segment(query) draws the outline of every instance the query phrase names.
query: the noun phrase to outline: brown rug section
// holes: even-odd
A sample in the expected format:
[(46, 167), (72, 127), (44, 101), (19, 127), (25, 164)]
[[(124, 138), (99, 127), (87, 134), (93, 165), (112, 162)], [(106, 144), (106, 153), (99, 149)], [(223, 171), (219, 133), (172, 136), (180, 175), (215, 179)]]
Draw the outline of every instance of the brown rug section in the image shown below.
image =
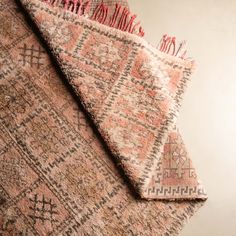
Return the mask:
[(203, 203), (199, 200), (175, 202), (169, 201), (150, 201), (140, 200), (131, 189), (114, 164), (112, 157), (107, 153), (71, 92), (63, 81), (64, 77), (56, 70), (49, 57), (46, 48), (42, 45), (25, 20), (22, 13), (13, 0), (0, 0), (0, 7), (1, 11), (0, 16), (0, 109), (0, 213), (0, 235), (148, 235), (177, 235), (185, 223)]

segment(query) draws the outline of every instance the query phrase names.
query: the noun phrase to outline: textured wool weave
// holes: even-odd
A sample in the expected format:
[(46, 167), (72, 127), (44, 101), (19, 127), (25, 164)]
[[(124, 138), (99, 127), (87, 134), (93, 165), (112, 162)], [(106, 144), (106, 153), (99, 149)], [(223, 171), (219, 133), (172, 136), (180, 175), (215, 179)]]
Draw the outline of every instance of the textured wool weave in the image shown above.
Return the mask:
[[(1, 119), (0, 138), (0, 235), (177, 235), (186, 221), (202, 204), (202, 200), (206, 198), (180, 136), (174, 126), (185, 85), (192, 69), (192, 62), (174, 58), (158, 51), (136, 36), (100, 24), (60, 8), (50, 6), (38, 0), (21, 1), (24, 7), (38, 27), (45, 42), (42, 43), (37, 31), (25, 16), (26, 14), (13, 0), (9, 1), (0, 0), (1, 11), (0, 66), (0, 115)], [(141, 198), (169, 199), (182, 201), (141, 200)], [(49, 55), (50, 48), (55, 61)]]

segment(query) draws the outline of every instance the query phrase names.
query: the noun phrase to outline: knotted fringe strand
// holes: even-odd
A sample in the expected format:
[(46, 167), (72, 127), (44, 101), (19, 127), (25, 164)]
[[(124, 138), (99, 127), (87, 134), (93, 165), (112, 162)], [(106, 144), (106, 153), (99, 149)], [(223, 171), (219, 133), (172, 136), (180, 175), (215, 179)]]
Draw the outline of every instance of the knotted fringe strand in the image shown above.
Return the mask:
[[(143, 29), (140, 25), (140, 22), (134, 23), (137, 16), (131, 13), (128, 8), (124, 7), (117, 3), (116, 4), (115, 9), (113, 13), (108, 20), (109, 11), (112, 9), (107, 6), (102, 2), (98, 4), (93, 13), (89, 18), (100, 23), (129, 33), (139, 35), (137, 36), (143, 37), (145, 33)], [(41, 0), (46, 2), (52, 6), (62, 7), (66, 10), (70, 11), (80, 16), (87, 16), (91, 8), (91, 0)]]
[[(114, 28), (124, 31), (134, 34), (136, 34), (142, 37), (144, 36), (144, 31), (142, 27), (140, 26), (140, 22), (136, 23), (134, 23), (134, 22), (137, 17), (136, 15), (132, 15), (128, 8), (124, 7), (123, 7), (117, 3), (114, 12), (111, 16), (109, 20), (107, 20), (108, 12), (109, 8), (105, 6), (103, 2), (99, 4), (95, 10), (93, 15), (92, 15), (91, 19), (107, 25)], [(138, 27), (138, 32), (137, 30)]]
[(177, 48), (176, 43), (176, 37), (171, 37), (166, 34), (164, 34), (157, 47), (160, 51), (177, 57), (183, 59), (185, 59), (187, 53), (186, 46), (186, 41), (181, 41), (178, 46)]

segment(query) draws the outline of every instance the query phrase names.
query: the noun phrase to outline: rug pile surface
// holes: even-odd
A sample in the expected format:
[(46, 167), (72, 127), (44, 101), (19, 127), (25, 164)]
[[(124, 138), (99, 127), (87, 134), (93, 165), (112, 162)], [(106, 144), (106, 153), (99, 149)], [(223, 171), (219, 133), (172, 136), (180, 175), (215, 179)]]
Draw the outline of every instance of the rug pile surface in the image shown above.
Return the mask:
[(176, 125), (177, 118), (185, 90), (194, 68), (194, 61), (183, 56), (171, 37), (164, 36), (159, 49), (153, 47), (143, 39), (144, 30), (129, 9), (126, 1), (82, 1), (0, 0), (0, 185), (0, 235), (118, 235), (154, 235), (178, 235), (186, 222), (205, 201), (206, 194), (200, 182)]

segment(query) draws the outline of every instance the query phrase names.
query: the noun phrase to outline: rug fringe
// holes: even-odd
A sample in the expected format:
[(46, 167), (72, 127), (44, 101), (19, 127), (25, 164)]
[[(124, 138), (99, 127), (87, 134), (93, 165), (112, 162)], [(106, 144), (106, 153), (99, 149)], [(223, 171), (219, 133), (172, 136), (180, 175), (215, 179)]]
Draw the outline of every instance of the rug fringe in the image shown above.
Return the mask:
[(157, 47), (160, 51), (171, 55), (182, 59), (185, 59), (187, 54), (186, 45), (186, 41), (181, 41), (178, 45), (178, 47), (177, 48), (176, 41), (176, 37), (172, 37), (167, 35), (168, 34), (164, 34), (159, 43)]
[[(128, 8), (124, 7), (116, 2), (115, 10), (109, 19), (108, 18), (109, 13), (112, 9), (110, 7), (105, 5), (102, 0), (102, 2), (98, 4), (93, 13), (89, 18), (100, 23), (117, 29), (123, 31), (138, 35), (138, 36), (143, 37), (145, 33), (141, 25), (140, 27), (140, 22), (135, 23), (135, 19), (137, 18), (137, 15), (131, 13)], [(52, 6), (61, 7), (79, 16), (87, 16), (91, 8), (91, 0), (42, 0)]]

